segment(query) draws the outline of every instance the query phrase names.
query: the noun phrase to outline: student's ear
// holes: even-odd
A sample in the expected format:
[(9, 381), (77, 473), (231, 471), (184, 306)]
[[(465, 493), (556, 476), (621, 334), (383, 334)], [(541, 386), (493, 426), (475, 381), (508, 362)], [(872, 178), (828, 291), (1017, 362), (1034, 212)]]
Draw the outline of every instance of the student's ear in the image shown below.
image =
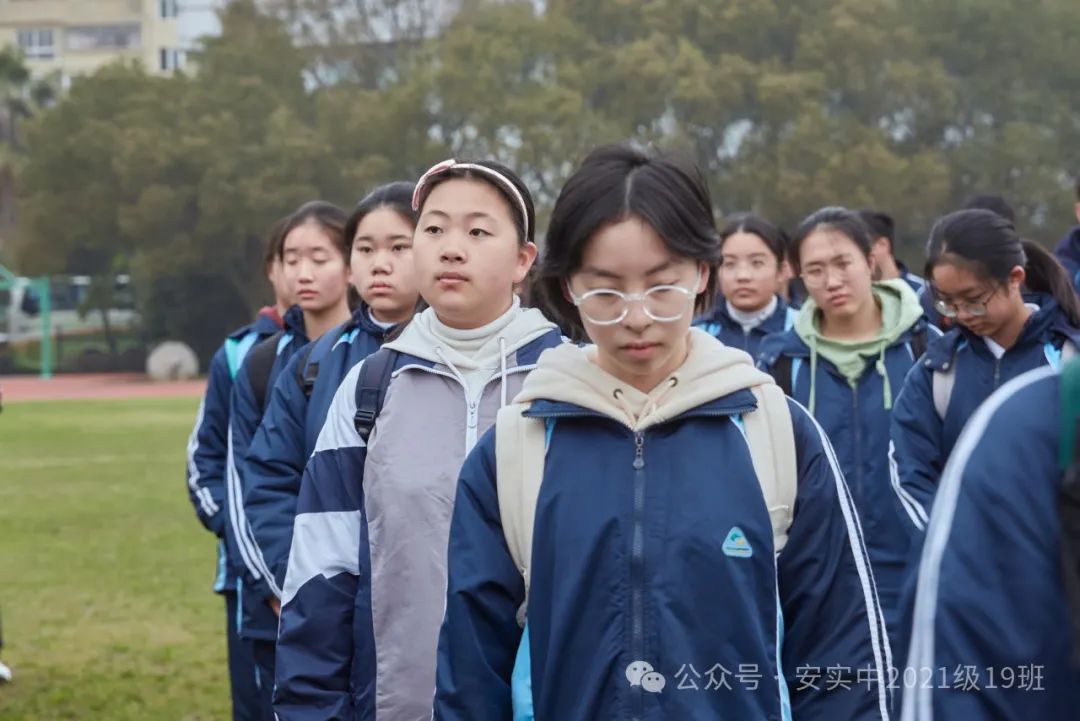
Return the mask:
[(1010, 289), (1015, 287), (1019, 290), (1023, 288), (1023, 285), (1026, 279), (1026, 270), (1020, 265), (1016, 266), (1010, 271), (1007, 282)]
[(717, 268), (707, 263), (701, 263), (699, 266), (699, 276), (697, 286), (695, 292), (695, 296), (702, 294), (708, 286), (711, 276), (717, 272)]
[(795, 277), (793, 267), (789, 260), (785, 259), (779, 262), (778, 284), (782, 286)]
[(1080, 202), (1077, 202), (1074, 209), (1077, 220), (1080, 222)]
[(538, 253), (538, 249), (535, 243), (528, 242), (518, 247), (518, 262), (514, 277), (514, 281), (515, 285), (523, 282), (527, 276), (537, 257)]
[(872, 277), (875, 281), (880, 279), (880, 274), (877, 256), (876, 253), (878, 249), (879, 240), (873, 247), (871, 252), (867, 258), (868, 263)]

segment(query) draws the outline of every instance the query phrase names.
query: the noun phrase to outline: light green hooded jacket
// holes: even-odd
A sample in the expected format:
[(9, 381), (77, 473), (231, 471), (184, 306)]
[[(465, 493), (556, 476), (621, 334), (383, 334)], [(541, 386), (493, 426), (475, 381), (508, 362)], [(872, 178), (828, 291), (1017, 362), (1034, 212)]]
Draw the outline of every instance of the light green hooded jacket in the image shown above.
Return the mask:
[(872, 291), (882, 313), (882, 327), (874, 338), (856, 341), (842, 341), (824, 337), (819, 329), (820, 311), (813, 299), (807, 299), (796, 318), (794, 328), (797, 334), (810, 348), (810, 371), (811, 385), (808, 410), (813, 414), (815, 409), (817, 360), (819, 356), (831, 362), (854, 389), (867, 368), (867, 360), (876, 358), (874, 368), (883, 378), (884, 409), (892, 410), (892, 390), (885, 364), (885, 352), (922, 317), (923, 311), (917, 295), (903, 279), (896, 279), (874, 283)]

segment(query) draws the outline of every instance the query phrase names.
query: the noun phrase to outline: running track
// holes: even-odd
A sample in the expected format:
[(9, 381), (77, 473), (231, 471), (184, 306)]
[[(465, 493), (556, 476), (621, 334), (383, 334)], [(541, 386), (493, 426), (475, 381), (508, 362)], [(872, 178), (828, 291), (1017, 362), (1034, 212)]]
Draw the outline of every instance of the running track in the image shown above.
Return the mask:
[(199, 397), (204, 393), (206, 380), (155, 383), (142, 374), (62, 374), (47, 380), (32, 376), (0, 376), (0, 386), (4, 405), (25, 401), (147, 398), (182, 397)]

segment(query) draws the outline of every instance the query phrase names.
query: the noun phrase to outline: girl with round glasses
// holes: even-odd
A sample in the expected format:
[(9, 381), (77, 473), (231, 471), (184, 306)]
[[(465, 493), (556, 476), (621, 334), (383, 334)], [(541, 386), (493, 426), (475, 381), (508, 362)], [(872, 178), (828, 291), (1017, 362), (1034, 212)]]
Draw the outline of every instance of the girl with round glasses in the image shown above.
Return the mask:
[(916, 294), (903, 278), (875, 283), (872, 232), (856, 212), (841, 208), (823, 208), (804, 220), (793, 237), (792, 259), (809, 293), (791, 331), (765, 338), (760, 355), (760, 365), (769, 371), (790, 396), (806, 406), (831, 439), (853, 497), (868, 548), (871, 565), (891, 637), (897, 639), (899, 598), (906, 570), (911, 533), (902, 504), (892, 490), (889, 452), (890, 415), (907, 373), (926, 346), (929, 330)]
[[(589, 336), (592, 346), (565, 345), (544, 352), (509, 411), (539, 431), (542, 471), (524, 569), (514, 560), (502, 508), (525, 484), (502, 465), (514, 418), (504, 413), (463, 465), (450, 535), (448, 595), (440, 643), (435, 721), (654, 719), (737, 721), (787, 718), (876, 719), (887, 717), (887, 648), (850, 498), (823, 431), (806, 412), (781, 395), (747, 355), (690, 326), (693, 313), (711, 302), (720, 249), (708, 188), (699, 170), (687, 162), (618, 145), (593, 152), (565, 185), (553, 210), (539, 280), (541, 292), (557, 319)], [(791, 420), (767, 451), (791, 448), (792, 512), (785, 542), (776, 538), (764, 487), (775, 476), (758, 477), (750, 439), (760, 417), (777, 409)], [(798, 684), (796, 669), (805, 665), (849, 669), (851, 685), (840, 693)], [(855, 669), (867, 669), (884, 683), (855, 683)], [(730, 677), (742, 668), (747, 684)]]
[(924, 531), (938, 482), (959, 435), (977, 408), (1000, 386), (1023, 373), (1045, 365), (1058, 366), (1080, 345), (1080, 307), (1067, 273), (1050, 253), (1034, 242), (1021, 239), (1010, 221), (987, 210), (964, 210), (947, 215), (936, 223), (929, 238), (926, 271), (938, 311), (957, 325), (930, 346), (925, 357), (911, 373), (897, 401), (892, 430), (898, 479), (897, 490), (916, 513), (910, 518), (915, 527)]
[(788, 305), (778, 292), (783, 282), (785, 250), (789, 242), (787, 235), (779, 228), (752, 213), (733, 217), (721, 231), (720, 296), (714, 309), (695, 324), (725, 344), (746, 351), (755, 359), (761, 343), (767, 335), (790, 330), (798, 310)]

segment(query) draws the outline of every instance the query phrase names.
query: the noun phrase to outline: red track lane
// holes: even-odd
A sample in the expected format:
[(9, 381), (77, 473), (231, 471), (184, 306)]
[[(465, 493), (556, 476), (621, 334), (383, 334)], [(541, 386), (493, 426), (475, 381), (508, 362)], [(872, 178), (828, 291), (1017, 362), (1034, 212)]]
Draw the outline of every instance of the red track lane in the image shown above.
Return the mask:
[(205, 392), (206, 379), (174, 382), (155, 382), (140, 374), (64, 374), (45, 380), (32, 376), (0, 376), (0, 387), (3, 393), (3, 404), (8, 404), (26, 401), (92, 399), (160, 398), (169, 397), (199, 397)]

